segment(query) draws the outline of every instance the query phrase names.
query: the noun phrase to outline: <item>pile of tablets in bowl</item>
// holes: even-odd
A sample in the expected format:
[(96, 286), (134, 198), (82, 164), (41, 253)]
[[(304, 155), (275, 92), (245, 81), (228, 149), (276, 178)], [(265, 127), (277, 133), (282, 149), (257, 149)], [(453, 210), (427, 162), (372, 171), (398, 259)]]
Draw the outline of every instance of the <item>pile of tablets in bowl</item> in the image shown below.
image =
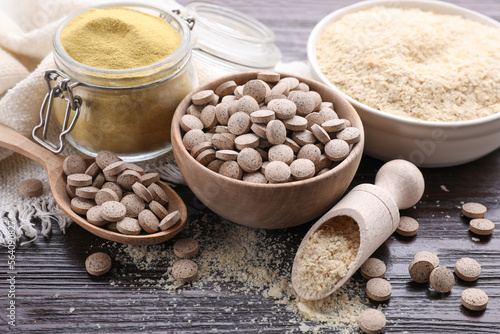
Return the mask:
[(272, 72), (259, 72), (256, 79), (239, 86), (233, 81), (227, 81), (218, 86), (215, 90), (203, 90), (193, 95), (191, 104), (181, 119), (180, 126), (184, 132), (183, 143), (186, 148), (197, 161), (213, 171), (234, 179), (257, 183), (280, 183), (307, 179), (327, 172), (337, 163), (345, 159), (349, 154), (354, 144), (361, 140), (361, 130), (351, 126), (350, 120), (338, 118), (332, 102), (323, 102), (320, 93), (310, 90), (309, 86), (293, 77), (281, 78), (280, 74)]

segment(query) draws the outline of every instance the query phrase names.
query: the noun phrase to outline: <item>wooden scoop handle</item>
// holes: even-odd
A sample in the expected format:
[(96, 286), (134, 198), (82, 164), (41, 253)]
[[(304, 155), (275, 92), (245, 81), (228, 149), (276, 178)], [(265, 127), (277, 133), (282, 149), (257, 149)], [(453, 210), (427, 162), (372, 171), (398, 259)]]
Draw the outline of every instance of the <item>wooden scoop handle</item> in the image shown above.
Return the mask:
[(425, 184), (423, 176), (419, 169), (413, 164), (405, 160), (398, 159), (390, 161), (383, 165), (376, 175), (375, 181), (375, 185), (384, 189), (393, 199), (400, 210), (409, 208), (415, 205), (421, 198), (424, 192)]
[(8, 127), (0, 123), (0, 146), (21, 154), (41, 164), (44, 168), (48, 170), (61, 165), (61, 157), (45, 149), (24, 136), (20, 134)]

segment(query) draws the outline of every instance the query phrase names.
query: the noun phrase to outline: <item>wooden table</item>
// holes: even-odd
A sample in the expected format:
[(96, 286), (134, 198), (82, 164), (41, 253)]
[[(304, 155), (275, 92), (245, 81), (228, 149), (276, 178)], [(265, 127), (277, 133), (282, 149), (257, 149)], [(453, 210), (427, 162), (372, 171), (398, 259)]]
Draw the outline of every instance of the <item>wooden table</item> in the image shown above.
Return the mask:
[[(85, 271), (84, 262), (89, 253), (100, 249), (115, 255), (117, 247), (88, 233), (74, 224), (63, 236), (56, 227), (50, 239), (40, 238), (30, 245), (16, 248), (17, 275), (16, 280), (16, 327), (10, 329), (20, 333), (154, 332), (175, 332), (198, 333), (212, 332), (271, 333), (298, 332), (300, 323), (293, 324), (289, 321), (298, 317), (259, 293), (241, 294), (225, 289), (215, 291), (209, 285), (203, 289), (184, 287), (173, 294), (141, 282), (138, 277), (147, 278), (155, 281), (165, 276), (168, 261), (159, 261), (155, 268), (143, 271), (133, 264), (117, 263), (110, 273), (100, 278), (90, 277)], [(500, 216), (500, 149), (479, 160), (459, 167), (436, 169), (422, 169), (427, 184), (424, 196), (416, 208), (402, 213), (419, 219), (421, 229), (415, 238), (392, 237), (373, 255), (384, 260), (388, 267), (387, 275), (393, 287), (393, 294), (384, 311), (388, 320), (386, 332), (433, 333), (437, 332), (456, 333), (500, 333), (500, 240), (497, 232), (491, 237), (477, 239), (468, 231), (467, 220), (461, 217), (459, 207), (462, 202), (475, 201), (485, 204), (489, 209), (487, 217), (498, 224)], [(353, 2), (349, 0), (278, 1), (258, 0), (239, 1), (219, 0), (213, 2), (229, 6), (256, 17), (273, 29), (285, 61), (306, 60), (306, 41), (314, 25), (329, 12)], [(412, 283), (406, 270), (414, 254), (422, 249), (437, 252), (443, 265), (452, 268), (458, 259), (467, 255), (481, 262), (483, 271), (479, 280), (473, 283), (465, 283), (459, 280), (449, 295), (437, 295), (424, 286)], [(471, 312), (460, 306), (460, 292), (471, 285), (483, 289), (491, 298), (486, 312)], [(310, 224), (284, 231), (267, 231), (267, 238), (283, 243), (289, 250), (283, 261), (291, 261), (298, 245)], [(6, 312), (8, 291), (6, 249), (0, 249), (0, 332), (6, 332)], [(496, 0), (453, 0), (452, 2), (500, 19), (500, 2)], [(351, 187), (360, 183), (373, 182), (374, 175), (383, 162), (364, 156), (360, 167)], [(187, 188), (178, 188), (188, 207), (190, 221), (200, 223), (199, 219), (210, 211), (201, 205)], [(172, 246), (168, 243), (161, 246), (166, 249)]]

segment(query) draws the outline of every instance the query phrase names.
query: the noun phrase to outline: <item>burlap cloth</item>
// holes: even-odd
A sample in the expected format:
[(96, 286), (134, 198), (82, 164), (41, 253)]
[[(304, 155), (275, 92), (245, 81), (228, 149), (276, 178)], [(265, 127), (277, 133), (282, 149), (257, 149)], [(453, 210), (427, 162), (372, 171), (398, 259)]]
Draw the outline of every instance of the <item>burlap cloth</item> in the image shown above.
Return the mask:
[[(51, 53), (53, 33), (66, 16), (80, 10), (100, 3), (123, 2), (116, 0), (53, 0), (43, 1), (17, 0), (0, 2), (0, 122), (30, 138), (33, 127), (39, 123), (39, 110), (47, 90), (43, 75), (46, 69), (55, 68)], [(72, 222), (58, 209), (50, 190), (46, 171), (40, 165), (20, 155), (0, 147), (0, 245), (5, 246), (12, 237), (22, 245), (35, 240), (37, 236), (36, 224), (40, 224), (41, 234), (46, 237), (50, 235), (52, 222), (56, 221), (63, 233)], [(173, 184), (178, 184), (184, 182), (171, 153), (154, 160), (142, 163), (144, 167), (159, 172), (163, 180)], [(18, 186), (21, 181), (30, 178), (40, 179), (44, 184), (44, 194), (40, 197), (30, 199), (19, 194)], [(305, 62), (279, 63), (275, 70), (306, 76), (311, 76)], [(200, 84), (226, 73), (224, 70), (199, 66), (195, 59), (194, 63)], [(148, 0), (148, 4), (169, 9), (183, 8), (173, 0)], [(78, 153), (67, 145), (64, 155)], [(14, 234), (8, 230), (8, 226), (14, 227)], [(54, 127), (51, 132), (58, 131)]]

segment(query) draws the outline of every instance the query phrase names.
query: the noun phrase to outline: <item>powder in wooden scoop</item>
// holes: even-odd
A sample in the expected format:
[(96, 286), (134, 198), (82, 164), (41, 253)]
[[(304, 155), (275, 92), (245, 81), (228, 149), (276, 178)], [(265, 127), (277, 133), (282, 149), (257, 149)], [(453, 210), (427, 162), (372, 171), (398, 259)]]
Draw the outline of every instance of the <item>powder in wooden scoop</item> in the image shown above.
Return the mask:
[(297, 282), (301, 287), (305, 298), (310, 299), (317, 299), (324, 295), (334, 287), (336, 283), (346, 276), (356, 258), (358, 252), (360, 241), (359, 227), (352, 218), (345, 216), (339, 216), (326, 223), (313, 233), (305, 245), (297, 254)]
[(139, 11), (123, 8), (114, 8), (110, 9), (91, 9), (75, 17), (66, 25), (61, 34), (60, 42), (69, 56), (79, 62), (89, 66), (105, 69), (131, 69), (150, 65), (168, 57), (176, 51), (181, 43), (182, 39), (178, 31), (163, 19)]

